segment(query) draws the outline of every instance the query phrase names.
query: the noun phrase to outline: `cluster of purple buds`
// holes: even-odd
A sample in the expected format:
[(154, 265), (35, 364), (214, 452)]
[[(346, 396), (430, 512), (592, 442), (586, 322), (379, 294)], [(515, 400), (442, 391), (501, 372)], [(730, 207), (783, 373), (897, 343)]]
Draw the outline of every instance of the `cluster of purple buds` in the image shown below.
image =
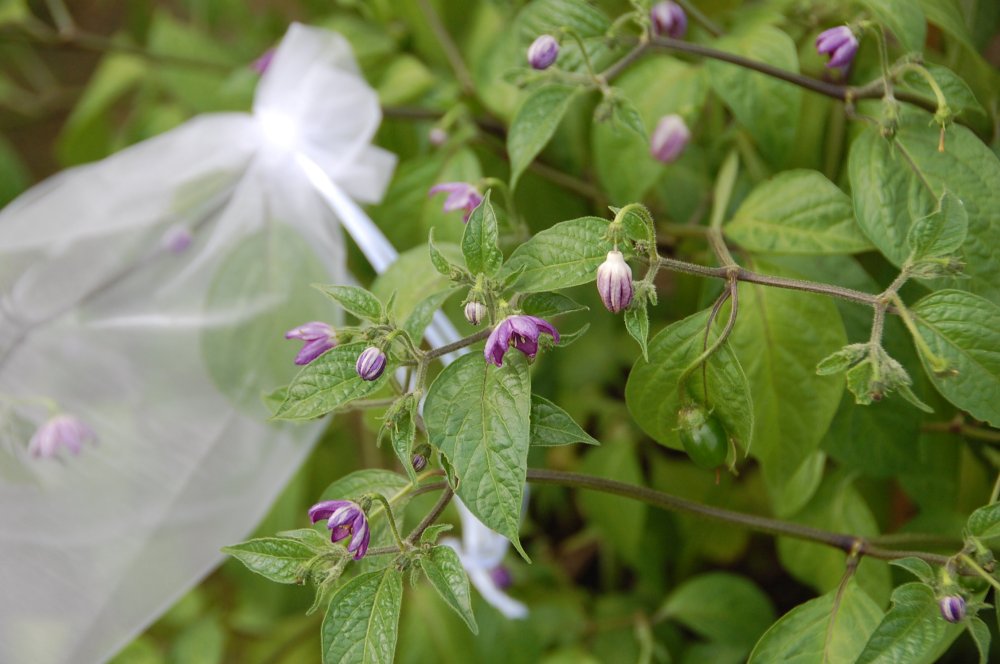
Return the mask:
[(691, 137), (691, 133), (682, 117), (676, 114), (669, 114), (660, 119), (652, 135), (650, 142), (650, 151), (653, 158), (668, 165), (678, 159), (683, 152)]
[(557, 344), (559, 340), (559, 333), (553, 325), (540, 318), (528, 315), (513, 315), (507, 317), (496, 326), (487, 339), (484, 351), (485, 359), (498, 367), (502, 366), (504, 356), (510, 346), (525, 354), (530, 360), (537, 355), (539, 337), (544, 333), (550, 335)]
[(349, 537), (353, 537), (347, 548), (348, 552), (352, 553), (355, 560), (360, 560), (367, 552), (370, 539), (370, 531), (365, 514), (361, 507), (353, 501), (337, 500), (319, 502), (312, 506), (308, 512), (311, 522), (315, 523), (321, 520), (327, 520), (327, 526), (331, 533), (331, 541), (336, 542)]
[(547, 34), (543, 34), (534, 40), (528, 49), (527, 54), (527, 59), (531, 67), (537, 70), (544, 70), (554, 64), (559, 54), (559, 44), (555, 37)]
[(615, 248), (607, 254), (606, 261), (598, 268), (596, 281), (599, 294), (604, 305), (610, 312), (617, 313), (628, 307), (632, 300), (634, 294), (631, 269), (625, 261), (622, 253)]
[(88, 441), (96, 442), (96, 436), (93, 430), (81, 420), (73, 416), (64, 414), (52, 417), (38, 428), (29, 441), (28, 448), (29, 453), (34, 457), (49, 458), (54, 457), (61, 448), (65, 448), (75, 455), (80, 452), (84, 443)]
[(963, 597), (959, 595), (949, 595), (939, 598), (939, 606), (942, 617), (947, 621), (951, 623), (957, 623), (962, 621), (966, 614), (966, 603)]
[(378, 346), (368, 346), (358, 357), (356, 363), (356, 372), (364, 381), (373, 381), (379, 378), (384, 371), (386, 364), (386, 355)]
[(472, 300), (465, 305), (464, 310), (464, 315), (466, 319), (471, 325), (476, 326), (480, 325), (483, 320), (487, 317), (488, 313), (486, 306), (478, 301)]
[(464, 182), (448, 182), (433, 186), (429, 191), (430, 196), (443, 192), (449, 193), (442, 208), (446, 212), (464, 210), (463, 222), (468, 222), (471, 214), (482, 201), (482, 196), (476, 187)]
[(858, 49), (859, 43), (857, 38), (851, 29), (846, 26), (839, 26), (824, 31), (817, 37), (816, 44), (817, 51), (821, 54), (829, 55), (830, 59), (826, 66), (830, 68), (837, 68), (846, 67), (850, 65)]
[(654, 35), (680, 39), (685, 35), (687, 28), (687, 18), (685, 12), (677, 3), (669, 1), (663, 1), (655, 4), (650, 11), (650, 17)]
[(285, 333), (285, 339), (297, 339), (305, 342), (295, 359), (295, 364), (300, 365), (308, 364), (327, 351), (336, 346), (337, 341), (335, 331), (328, 323), (313, 321), (292, 329)]

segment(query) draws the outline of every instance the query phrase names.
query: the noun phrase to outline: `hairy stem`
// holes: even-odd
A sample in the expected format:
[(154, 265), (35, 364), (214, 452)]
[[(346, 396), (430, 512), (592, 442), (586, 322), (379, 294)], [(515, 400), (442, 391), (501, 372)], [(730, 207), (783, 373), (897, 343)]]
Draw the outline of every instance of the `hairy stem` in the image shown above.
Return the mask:
[(445, 27), (436, 11), (428, 0), (416, 0), (432, 31), (439, 42), (452, 70), (462, 89), (467, 95), (475, 96), (475, 86), (473, 78), (465, 63), (457, 46)]
[(476, 333), (440, 347), (429, 350), (425, 353), (424, 360), (429, 361), (473, 344), (488, 337), (492, 333), (492, 328), (487, 328)]
[(432, 509), (411, 532), (406, 538), (406, 542), (414, 545), (426, 529), (435, 523), (454, 496), (453, 490), (450, 486), (446, 486), (437, 502)]
[(887, 560), (916, 557), (935, 565), (946, 565), (950, 557), (921, 551), (908, 551), (883, 548), (860, 536), (833, 532), (771, 518), (737, 512), (702, 504), (648, 488), (598, 477), (568, 472), (543, 469), (528, 469), (527, 481), (600, 491), (633, 499), (663, 509), (686, 513), (701, 517), (729, 523), (760, 532), (818, 543), (839, 549), (847, 553)]

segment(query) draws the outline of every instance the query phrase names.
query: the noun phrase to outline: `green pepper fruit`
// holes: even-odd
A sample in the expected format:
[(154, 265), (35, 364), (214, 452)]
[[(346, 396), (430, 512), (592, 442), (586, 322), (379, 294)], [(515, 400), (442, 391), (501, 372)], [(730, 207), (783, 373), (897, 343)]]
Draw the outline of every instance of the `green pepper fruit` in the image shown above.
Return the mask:
[(679, 436), (685, 450), (694, 463), (702, 468), (710, 470), (715, 469), (724, 464), (729, 451), (729, 444), (728, 435), (722, 423), (714, 416), (706, 412), (698, 406), (689, 406), (681, 409), (678, 415), (679, 427)]

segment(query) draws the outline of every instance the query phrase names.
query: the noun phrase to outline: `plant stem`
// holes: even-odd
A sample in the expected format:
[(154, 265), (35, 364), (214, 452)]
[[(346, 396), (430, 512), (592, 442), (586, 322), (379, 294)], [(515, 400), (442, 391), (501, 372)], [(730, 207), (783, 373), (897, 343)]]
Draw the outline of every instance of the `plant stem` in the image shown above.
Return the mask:
[(432, 509), (411, 532), (406, 538), (406, 542), (412, 545), (417, 541), (426, 529), (436, 522), (454, 496), (454, 492), (450, 486), (446, 486), (439, 499)]
[(568, 472), (543, 469), (528, 469), (527, 481), (594, 490), (637, 500), (662, 509), (686, 513), (705, 518), (726, 522), (760, 532), (818, 543), (836, 548), (847, 553), (887, 560), (916, 557), (934, 565), (944, 565), (950, 560), (948, 556), (919, 551), (910, 551), (887, 549), (873, 544), (866, 538), (849, 534), (838, 533), (761, 516), (742, 513), (706, 505), (647, 488), (603, 478)]
[(715, 37), (721, 37), (724, 33), (723, 29), (697, 8), (693, 3), (688, 0), (677, 0), (684, 10), (690, 16), (708, 32)]
[(394, 539), (396, 542), (399, 550), (403, 550), (406, 546), (400, 535), (388, 500), (381, 493), (374, 493), (370, 495), (382, 504), (386, 517), (388, 523)]
[(428, 0), (416, 0), (419, 6), (435, 36), (438, 40), (453, 71), (464, 93), (470, 96), (475, 96), (475, 87), (474, 80), (464, 61), (456, 44), (446, 29), (436, 11)]
[(430, 350), (425, 353), (424, 360), (428, 362), (439, 357), (468, 346), (486, 338), (492, 333), (492, 328), (488, 328), (454, 342)]
[(981, 567), (975, 560), (963, 552), (959, 557), (963, 564), (967, 566), (971, 569), (978, 575), (985, 579), (999, 591), (1000, 591), (1000, 581), (998, 581), (988, 572)]
[(932, 422), (924, 423), (921, 427), (921, 431), (931, 432), (952, 433), (976, 440), (979, 440), (990, 443), (1000, 443), (1000, 431), (997, 431), (963, 423), (960, 419), (944, 422)]

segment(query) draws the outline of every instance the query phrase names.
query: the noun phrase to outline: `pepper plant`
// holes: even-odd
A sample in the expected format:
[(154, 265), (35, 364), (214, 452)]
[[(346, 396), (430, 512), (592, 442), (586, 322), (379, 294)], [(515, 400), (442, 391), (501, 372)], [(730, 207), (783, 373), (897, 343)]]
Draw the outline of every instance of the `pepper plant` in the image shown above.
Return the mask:
[[(400, 154), (400, 165), (384, 202), (369, 213), (404, 254), (387, 272), (360, 286), (316, 285), (354, 325), (301, 321), (286, 334), (299, 374), (264, 397), (274, 421), (305, 422), (336, 414), (326, 446), (352, 445), (338, 423), (349, 420), (370, 464), (338, 477), (282, 530), (227, 547), (226, 552), (273, 582), (312, 586), (323, 663), (509, 659), (515, 640), (524, 661), (756, 662), (881, 662), (988, 661), (1000, 580), (994, 557), (1000, 539), (1000, 162), (997, 157), (998, 72), (982, 55), (1000, 20), (989, 4), (926, 0), (676, 2), (555, 0), (458, 2), (380, 1), (345, 5), (326, 18), (351, 40), (385, 107), (380, 144)], [(423, 333), (441, 308), (465, 335), (446, 345), (426, 344)], [(448, 532), (460, 500), (461, 542)]]

